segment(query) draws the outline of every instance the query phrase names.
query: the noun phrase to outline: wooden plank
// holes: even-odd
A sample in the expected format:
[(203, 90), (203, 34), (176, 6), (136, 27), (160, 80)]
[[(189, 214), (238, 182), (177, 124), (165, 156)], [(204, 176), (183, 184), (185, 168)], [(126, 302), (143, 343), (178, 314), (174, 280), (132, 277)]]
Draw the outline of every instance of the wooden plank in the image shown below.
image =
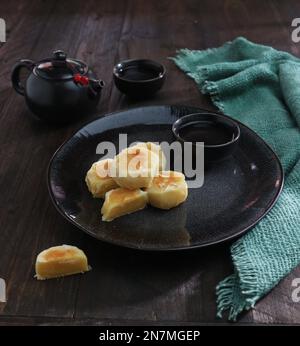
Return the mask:
[[(6, 279), (8, 286), (8, 302), (0, 304), (0, 325), (11, 324), (79, 324), (158, 323), (223, 323), (227, 320), (216, 320), (215, 285), (232, 271), (228, 244), (190, 252), (162, 254), (144, 253), (123, 249), (98, 242), (76, 229), (61, 218), (51, 204), (46, 188), (45, 175), (48, 162), (56, 148), (79, 126), (95, 116), (120, 109), (149, 104), (187, 104), (214, 109), (209, 100), (201, 95), (194, 83), (166, 57), (173, 56), (178, 48), (204, 49), (221, 45), (225, 41), (241, 35), (255, 41), (299, 54), (299, 45), (291, 43), (289, 22), (300, 7), (299, 1), (236, 1), (232, 2), (216, 1), (175, 0), (147, 1), (99, 1), (93, 0), (65, 2), (36, 0), (32, 1), (12, 1), (0, 3), (0, 12), (8, 24), (8, 41), (0, 47), (0, 148), (1, 152), (0, 171), (0, 218), (1, 222), (0, 243), (0, 276)], [(20, 58), (40, 59), (48, 55), (56, 48), (65, 49), (69, 55), (86, 61), (107, 84), (96, 114), (64, 128), (50, 128), (43, 124), (30, 119), (22, 97), (13, 92), (10, 83), (11, 66)], [(138, 101), (129, 100), (117, 91), (112, 82), (112, 66), (121, 59), (147, 57), (163, 62), (169, 71), (165, 86), (156, 96), (148, 100)], [(38, 283), (33, 277), (35, 257), (43, 248), (63, 243), (74, 244), (85, 250), (94, 269), (85, 275)], [(299, 276), (299, 267), (257, 305), (256, 310), (242, 315), (240, 322), (275, 323), (299, 323), (300, 319), (298, 305), (292, 302), (290, 296), (292, 278)]]
[[(215, 286), (225, 274), (230, 272), (230, 262), (227, 252), (227, 246), (221, 250), (211, 249), (207, 252), (202, 250), (196, 251), (191, 254), (146, 254), (98, 245), (88, 239), (86, 247), (92, 255), (91, 263), (94, 269), (85, 280), (80, 281), (79, 298), (76, 311), (76, 318), (86, 318), (90, 317), (118, 319), (122, 318), (129, 319), (134, 317), (143, 320), (159, 321), (159, 320), (220, 322), (216, 320), (215, 301)], [(136, 101), (126, 98), (113, 87), (110, 102), (110, 108), (124, 108), (143, 104), (184, 103), (210, 107), (207, 99), (200, 95), (196, 87), (167, 57), (174, 55), (180, 44), (193, 43), (198, 37), (194, 34), (197, 30), (192, 28), (194, 18), (198, 14), (190, 10), (187, 15), (183, 1), (163, 2), (130, 2), (127, 8), (115, 62), (137, 56), (155, 59), (165, 64), (169, 72), (167, 81), (161, 92), (149, 100)], [(184, 20), (184, 26), (191, 22), (186, 31), (178, 30), (178, 24), (179, 20)], [(88, 295), (92, 282), (97, 288), (92, 295)], [(212, 273), (203, 270), (208, 267), (215, 267)], [(206, 260), (203, 253), (211, 255)], [(176, 40), (172, 35), (176, 34)], [(168, 274), (168, 280), (164, 279)], [(185, 15), (189, 20), (185, 20)]]
[[(72, 316), (76, 305), (77, 288), (79, 277), (75, 277), (65, 281), (61, 280), (46, 283), (37, 283), (33, 278), (33, 266), (36, 254), (45, 247), (65, 242), (79, 244), (82, 234), (66, 223), (56, 212), (52, 206), (48, 196), (45, 180), (46, 169), (49, 160), (57, 147), (78, 124), (73, 127), (58, 129), (49, 129), (44, 125), (27, 118), (29, 112), (25, 107), (24, 100), (13, 92), (9, 86), (4, 86), (9, 88), (9, 96), (2, 111), (1, 146), (3, 160), (1, 162), (1, 188), (6, 198), (1, 200), (3, 206), (2, 221), (6, 228), (1, 234), (1, 243), (6, 245), (1, 254), (1, 277), (6, 278), (8, 286), (8, 302), (0, 307), (5, 314), (56, 316)], [(43, 58), (58, 47), (62, 47), (73, 56), (80, 49), (80, 55), (85, 55), (89, 48), (80, 47), (80, 42), (88, 42), (87, 38), (92, 39), (94, 45), (97, 46), (95, 38), (90, 36), (91, 24), (91, 2), (81, 2), (75, 3), (52, 2), (51, 6), (43, 8), (43, 13), (36, 13), (37, 9), (41, 8), (40, 4), (29, 13), (24, 25), (30, 27), (32, 12), (43, 29), (35, 28), (38, 37), (31, 37), (31, 46), (21, 54), (19, 58), (29, 57), (35, 59)], [(100, 20), (101, 32), (106, 30), (105, 24)], [(73, 12), (74, 5), (79, 12)], [(106, 25), (115, 23), (106, 21)], [(9, 206), (4, 211), (4, 204)]]

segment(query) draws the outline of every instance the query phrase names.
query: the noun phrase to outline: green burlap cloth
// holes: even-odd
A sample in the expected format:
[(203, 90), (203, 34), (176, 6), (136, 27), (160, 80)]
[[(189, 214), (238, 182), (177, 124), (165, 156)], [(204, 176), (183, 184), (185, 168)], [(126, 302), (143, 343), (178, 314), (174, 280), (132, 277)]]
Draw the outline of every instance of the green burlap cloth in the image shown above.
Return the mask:
[(243, 122), (259, 134), (274, 150), (278, 154), (285, 172), (285, 182), (283, 191), (278, 201), (269, 213), (250, 231), (231, 246), (231, 254), (234, 267), (234, 273), (220, 282), (216, 289), (217, 295), (218, 315), (221, 316), (223, 310), (229, 310), (229, 319), (235, 320), (238, 314), (242, 311), (252, 308), (256, 302), (274, 287), (286, 275), (296, 266), (300, 263), (300, 105), (300, 60), (285, 52), (278, 51), (270, 47), (252, 43), (244, 38), (238, 38), (218, 48), (201, 51), (180, 50), (177, 56), (172, 60), (194, 80), (203, 94), (208, 94), (219, 110)]

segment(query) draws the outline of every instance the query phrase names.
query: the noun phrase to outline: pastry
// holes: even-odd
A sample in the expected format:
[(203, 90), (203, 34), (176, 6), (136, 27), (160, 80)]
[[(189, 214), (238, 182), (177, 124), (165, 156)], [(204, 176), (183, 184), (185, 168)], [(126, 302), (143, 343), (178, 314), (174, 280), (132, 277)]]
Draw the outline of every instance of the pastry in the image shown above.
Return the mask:
[(116, 218), (136, 211), (145, 208), (147, 201), (147, 193), (139, 189), (135, 190), (131, 190), (123, 188), (117, 188), (106, 193), (104, 203), (101, 210), (102, 216), (102, 221), (111, 221)]
[(80, 273), (83, 273), (89, 270), (87, 258), (83, 251), (78, 248), (74, 246), (64, 245), (52, 247), (43, 251), (37, 256), (35, 268), (36, 270), (36, 278), (39, 280), (54, 278)]
[(161, 146), (156, 144), (152, 142), (138, 142), (137, 144), (130, 148), (139, 147), (144, 147), (153, 152), (157, 155), (159, 156), (159, 171), (161, 171), (165, 169), (166, 165), (166, 158), (162, 150)]
[(111, 159), (106, 159), (93, 163), (93, 164), (87, 173), (85, 180), (89, 190), (92, 193), (93, 197), (104, 198), (105, 193), (110, 190), (118, 187), (117, 183), (109, 176), (109, 172), (110, 166), (113, 160)]
[(116, 156), (114, 161), (111, 166), (112, 168), (110, 173), (115, 182), (120, 186), (125, 188), (134, 190), (136, 189), (148, 187), (151, 183), (154, 176), (158, 174), (159, 168), (159, 156), (146, 148), (140, 147), (135, 147), (130, 148), (130, 147), (123, 150)]
[(188, 195), (188, 189), (185, 177), (182, 173), (173, 171), (161, 171), (159, 175), (154, 178), (150, 187), (146, 189), (148, 196), (149, 203), (153, 206), (162, 209), (169, 209), (177, 206), (185, 201)]

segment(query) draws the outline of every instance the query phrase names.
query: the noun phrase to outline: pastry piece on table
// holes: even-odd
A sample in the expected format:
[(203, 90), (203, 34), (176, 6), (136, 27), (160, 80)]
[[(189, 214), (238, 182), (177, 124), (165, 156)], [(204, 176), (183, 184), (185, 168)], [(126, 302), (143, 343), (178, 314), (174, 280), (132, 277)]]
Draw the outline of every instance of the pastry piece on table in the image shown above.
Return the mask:
[(148, 187), (151, 183), (154, 176), (158, 174), (159, 170), (159, 156), (146, 148), (140, 147), (134, 147), (130, 148), (130, 147), (123, 150), (116, 156), (114, 161), (111, 166), (111, 175), (116, 183), (120, 186), (125, 188), (134, 190), (136, 189)]
[(92, 193), (93, 197), (100, 198), (104, 198), (105, 193), (110, 190), (118, 187), (117, 183), (109, 176), (110, 167), (113, 161), (112, 159), (104, 159), (106, 160), (101, 160), (92, 164), (92, 165), (88, 172), (87, 172), (85, 180), (89, 190)]
[(104, 203), (101, 210), (102, 216), (102, 221), (111, 221), (116, 218), (124, 215), (129, 214), (142, 209), (147, 205), (148, 198), (146, 192), (139, 189), (135, 190), (131, 190), (123, 188), (117, 188), (106, 193)]
[(169, 209), (173, 208), (177, 206), (185, 201), (188, 195), (188, 189), (185, 177), (182, 173), (174, 171), (161, 171), (158, 176), (154, 177), (151, 185), (147, 190), (149, 203), (153, 206), (162, 209)]
[(66, 245), (52, 247), (43, 251), (37, 256), (35, 268), (36, 270), (36, 278), (39, 280), (61, 277), (79, 273), (83, 273), (91, 269), (89, 268), (87, 258), (83, 251), (78, 248), (74, 246)]

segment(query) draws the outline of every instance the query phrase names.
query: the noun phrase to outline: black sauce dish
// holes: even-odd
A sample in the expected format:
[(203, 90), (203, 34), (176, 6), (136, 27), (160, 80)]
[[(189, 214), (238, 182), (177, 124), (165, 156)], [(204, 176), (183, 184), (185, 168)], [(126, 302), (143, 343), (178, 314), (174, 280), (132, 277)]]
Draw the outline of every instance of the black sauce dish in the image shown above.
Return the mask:
[(204, 146), (204, 156), (205, 162), (220, 161), (234, 153), (240, 138), (240, 128), (237, 122), (227, 116), (221, 114), (210, 112), (202, 112), (184, 116), (180, 118), (173, 124), (172, 129), (174, 135), (180, 143), (191, 142), (194, 147), (199, 146)]
[(142, 98), (151, 96), (161, 89), (163, 85), (166, 78), (166, 68), (161, 64), (155, 61), (147, 59), (134, 59), (132, 60), (127, 60), (120, 62), (114, 67), (113, 72), (113, 76), (115, 84), (119, 91), (127, 95), (132, 98)]

